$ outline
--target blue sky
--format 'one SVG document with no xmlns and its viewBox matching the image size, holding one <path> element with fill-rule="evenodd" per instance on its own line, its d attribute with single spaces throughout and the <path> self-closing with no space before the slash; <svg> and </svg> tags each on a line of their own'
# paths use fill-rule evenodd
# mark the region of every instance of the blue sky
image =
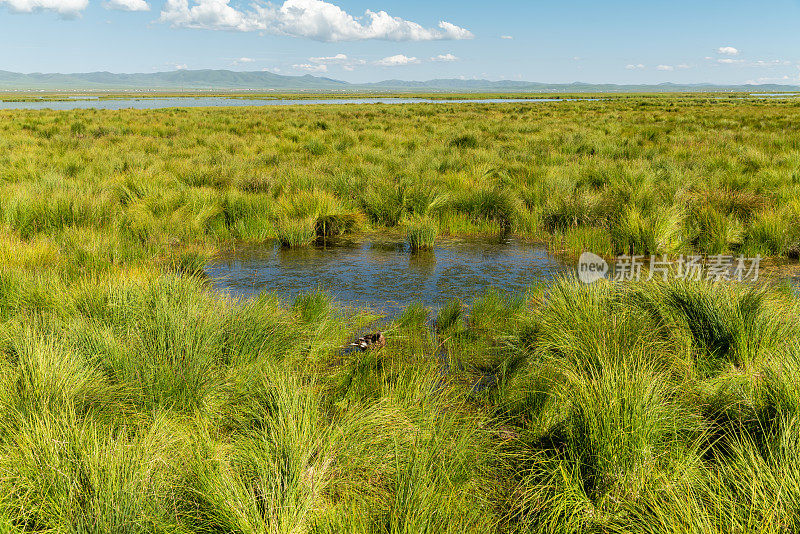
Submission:
<svg viewBox="0 0 800 534">
<path fill-rule="evenodd" d="M 357 82 L 394 78 L 416 80 L 446 77 L 529 80 L 546 82 L 643 83 L 800 83 L 800 0 L 753 2 L 734 1 L 539 1 L 517 2 L 499 0 L 475 2 L 400 0 L 197 0 L 0 0 L 0 70 L 27 72 L 143 72 L 207 68 L 256 71 L 266 70 L 289 75 L 309 73 Z"/>
</svg>

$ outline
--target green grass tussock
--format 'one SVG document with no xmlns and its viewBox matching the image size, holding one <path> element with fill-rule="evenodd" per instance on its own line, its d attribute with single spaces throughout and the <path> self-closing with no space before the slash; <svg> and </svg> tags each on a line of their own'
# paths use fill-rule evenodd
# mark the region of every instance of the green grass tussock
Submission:
<svg viewBox="0 0 800 534">
<path fill-rule="evenodd" d="M 412 250 L 415 251 L 428 249 L 432 249 L 438 233 L 438 228 L 435 221 L 428 217 L 419 217 L 414 219 L 409 223 L 407 231 L 407 237 Z"/>
</svg>

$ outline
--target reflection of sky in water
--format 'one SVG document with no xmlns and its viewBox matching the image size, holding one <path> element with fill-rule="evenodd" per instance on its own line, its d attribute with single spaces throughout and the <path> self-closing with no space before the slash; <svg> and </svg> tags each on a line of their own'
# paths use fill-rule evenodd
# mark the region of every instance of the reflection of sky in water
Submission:
<svg viewBox="0 0 800 534">
<path fill-rule="evenodd" d="M 339 243 L 335 246 L 284 249 L 270 245 L 243 249 L 221 256 L 205 270 L 217 288 L 238 297 L 273 291 L 291 297 L 301 292 L 321 288 L 330 292 L 344 305 L 392 310 L 417 302 L 435 309 L 454 297 L 468 302 L 491 287 L 507 292 L 522 291 L 533 283 L 547 281 L 559 273 L 574 272 L 574 267 L 548 255 L 545 248 L 514 240 L 483 239 L 439 239 L 433 251 L 412 254 L 404 243 L 385 241 Z"/>
<path fill-rule="evenodd" d="M 273 99 L 212 97 L 183 97 L 108 99 L 101 100 L 96 97 L 71 96 L 67 101 L 0 101 L 0 109 L 50 109 L 54 110 L 97 109 L 113 110 L 126 109 L 154 109 L 182 107 L 217 107 L 317 105 L 366 104 L 397 104 L 430 103 L 449 104 L 472 103 L 530 103 L 555 102 L 573 100 L 595 100 L 593 99 L 560 99 L 552 98 L 508 99 L 440 100 L 432 100 L 416 98 L 359 98 L 337 99 Z"/>
<path fill-rule="evenodd" d="M 237 297 L 245 297 L 272 291 L 290 298 L 302 292 L 321 288 L 331 293 L 343 305 L 396 311 L 416 301 L 430 308 L 437 308 L 454 297 L 468 303 L 491 287 L 510 293 L 523 291 L 531 284 L 548 281 L 558 274 L 574 274 L 577 261 L 564 261 L 548 254 L 546 248 L 515 239 L 469 238 L 451 239 L 439 238 L 434 251 L 412 254 L 405 242 L 377 239 L 364 242 L 340 241 L 334 246 L 318 246 L 296 249 L 282 249 L 271 244 L 245 248 L 221 255 L 205 271 L 214 282 L 214 287 Z M 771 268 L 762 269 L 758 284 L 788 278 L 798 290 L 800 279 L 796 271 L 770 274 Z M 642 279 L 647 279 L 647 269 L 642 270 Z"/>
</svg>

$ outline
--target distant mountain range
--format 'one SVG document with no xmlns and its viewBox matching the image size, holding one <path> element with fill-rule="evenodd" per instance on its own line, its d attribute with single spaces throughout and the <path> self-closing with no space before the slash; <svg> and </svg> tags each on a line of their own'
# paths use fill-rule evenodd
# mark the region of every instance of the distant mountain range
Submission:
<svg viewBox="0 0 800 534">
<path fill-rule="evenodd" d="M 713 92 L 724 91 L 747 92 L 767 92 L 800 91 L 800 86 L 770 84 L 754 85 L 678 84 L 666 83 L 651 85 L 594 84 L 577 82 L 568 84 L 553 84 L 519 81 L 503 81 L 444 79 L 421 81 L 388 80 L 375 83 L 354 84 L 329 78 L 309 75 L 299 76 L 285 76 L 263 71 L 241 72 L 225 70 L 179 70 L 167 72 L 124 74 L 105 72 L 62 74 L 58 73 L 32 73 L 28 74 L 0 71 L 0 90 L 118 90 L 177 91 L 222 90 L 345 92 L 532 92 L 567 93 L 616 92 Z"/>
</svg>

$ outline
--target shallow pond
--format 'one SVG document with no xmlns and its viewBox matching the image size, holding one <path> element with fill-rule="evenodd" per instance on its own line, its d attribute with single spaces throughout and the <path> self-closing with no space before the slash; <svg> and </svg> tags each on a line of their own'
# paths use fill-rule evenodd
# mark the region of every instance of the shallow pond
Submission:
<svg viewBox="0 0 800 534">
<path fill-rule="evenodd" d="M 127 109 L 158 109 L 163 108 L 269 106 L 310 105 L 373 104 L 391 104 L 436 103 L 441 104 L 484 103 L 536 103 L 565 101 L 573 99 L 544 98 L 516 99 L 478 99 L 438 100 L 418 98 L 352 98 L 330 99 L 276 99 L 254 98 L 234 98 L 222 96 L 196 97 L 132 98 L 108 99 L 100 99 L 96 97 L 85 97 L 75 96 L 66 101 L 40 101 L 0 102 L 0 109 L 44 109 L 59 110 L 92 109 L 114 110 Z"/>
<path fill-rule="evenodd" d="M 431 309 L 439 308 L 455 297 L 468 305 L 474 297 L 482 295 L 491 287 L 510 294 L 523 291 L 532 284 L 549 282 L 558 275 L 576 275 L 577 261 L 550 255 L 545 247 L 516 238 L 438 238 L 434 249 L 428 252 L 412 253 L 403 238 L 376 238 L 338 241 L 327 244 L 289 250 L 275 245 L 250 246 L 221 254 L 207 266 L 206 271 L 214 287 L 235 297 L 249 297 L 264 292 L 275 292 L 290 299 L 303 292 L 322 289 L 332 294 L 342 305 L 355 308 L 371 308 L 392 316 L 409 305 L 418 302 Z M 796 289 L 800 288 L 800 268 L 795 261 L 778 265 L 764 265 L 757 284 L 788 280 Z"/>
<path fill-rule="evenodd" d="M 215 287 L 234 296 L 246 297 L 265 291 L 275 291 L 290 298 L 302 292 L 319 288 L 329 291 L 343 305 L 381 310 L 391 315 L 417 301 L 429 308 L 437 308 L 456 297 L 467 303 L 491 287 L 510 293 L 524 291 L 527 286 L 537 282 L 547 282 L 559 274 L 575 272 L 575 267 L 548 254 L 546 248 L 516 239 L 480 238 L 446 239 L 439 238 L 433 251 L 412 253 L 406 243 L 400 240 L 340 241 L 333 245 L 291 249 L 270 246 L 248 247 L 221 255 L 205 269 Z"/>
</svg>

